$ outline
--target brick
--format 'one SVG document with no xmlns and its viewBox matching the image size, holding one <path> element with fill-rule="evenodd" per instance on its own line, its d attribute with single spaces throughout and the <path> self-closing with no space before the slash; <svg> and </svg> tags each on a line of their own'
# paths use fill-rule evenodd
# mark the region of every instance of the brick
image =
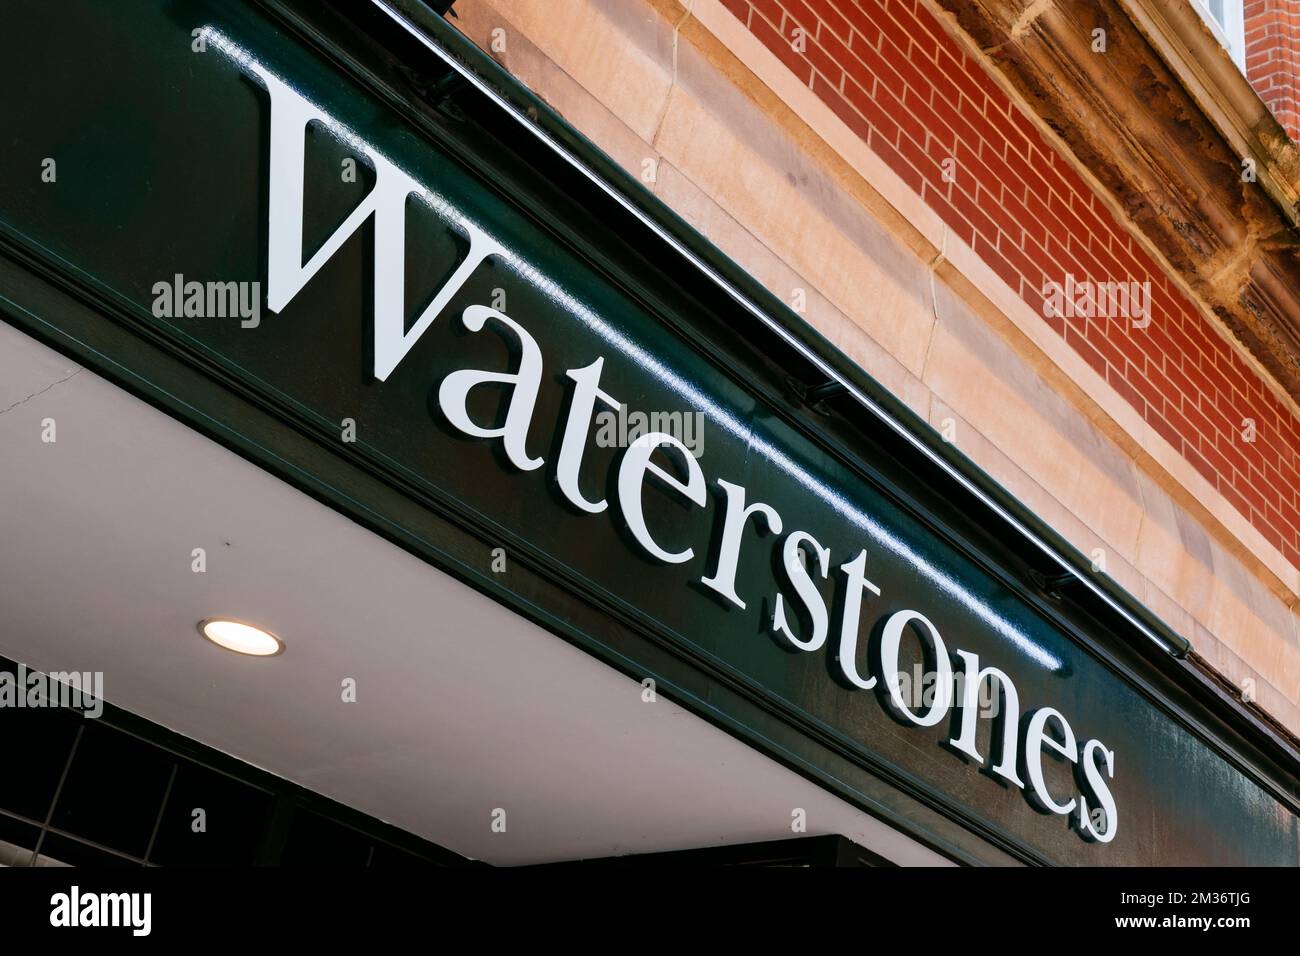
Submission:
<svg viewBox="0 0 1300 956">
<path fill-rule="evenodd" d="M 1041 174 L 1040 156 L 1035 152 L 1028 158 L 1015 153 L 1005 154 L 1003 161 L 1008 171 L 1008 180 L 1013 181 L 1022 187 L 1020 195 L 1026 198 L 1031 191 L 1042 195 L 1050 190 Z"/>
<path fill-rule="evenodd" d="M 764 20 L 755 18 L 751 20 L 750 29 L 800 80 L 803 84 L 808 85 L 811 79 L 812 71 L 811 63 L 793 50 L 790 44 L 777 28 L 773 27 Z"/>
<path fill-rule="evenodd" d="M 1293 566 L 1300 566 L 1300 547 L 1293 543 L 1284 543 L 1282 550 L 1285 557 Z"/>
<path fill-rule="evenodd" d="M 1025 280 L 1029 289 L 1033 291 L 1034 297 L 1041 300 L 1041 291 L 1044 285 L 1045 278 L 1044 271 L 1037 262 L 1025 253 L 1024 248 L 1021 244 L 1004 241 L 1008 238 L 1004 235 L 999 245 L 999 250 L 1002 254 Z M 1034 298 L 1029 298 L 1030 304 L 1034 304 Z"/>
<path fill-rule="evenodd" d="M 1046 242 L 1047 223 L 1037 218 L 1029 209 L 1027 205 L 1008 192 L 1004 191 L 1002 201 L 1007 213 L 1020 227 L 1024 236 L 1041 246 Z"/>
<path fill-rule="evenodd" d="M 897 123 L 881 105 L 878 99 L 872 96 L 851 78 L 846 78 L 845 82 L 844 95 L 848 102 L 865 117 L 872 127 L 891 143 L 897 142 L 899 131 Z"/>
<path fill-rule="evenodd" d="M 895 96 L 901 96 L 905 86 L 902 76 L 887 62 L 878 49 L 859 40 L 859 35 L 855 33 L 851 39 L 849 48 L 854 57 L 844 65 L 846 72 L 866 88 L 875 88 L 878 84 L 882 84 L 894 92 Z"/>
<path fill-rule="evenodd" d="M 812 89 L 852 131 L 864 141 L 868 139 L 871 131 L 871 125 L 851 104 L 848 99 L 837 90 L 830 86 L 827 80 L 820 76 L 814 76 Z"/>
<path fill-rule="evenodd" d="M 1028 157 L 1029 139 L 1011 122 L 1008 112 L 1008 104 L 1004 101 L 997 102 L 990 100 L 986 107 L 984 115 L 998 130 L 1002 139 L 1007 145 L 1007 149 Z"/>
<path fill-rule="evenodd" d="M 917 117 L 905 109 L 897 97 L 889 90 L 878 87 L 876 98 L 885 113 L 895 121 L 903 133 L 908 136 L 915 142 L 924 142 L 926 137 L 926 129 Z"/>
<path fill-rule="evenodd" d="M 843 4 L 838 4 L 833 0 L 804 0 L 825 26 L 819 37 L 823 37 L 828 32 L 843 43 L 847 45 L 852 28 L 850 20 L 840 8 L 840 5 L 852 10 L 851 0 L 843 0 Z"/>
<path fill-rule="evenodd" d="M 1152 290 L 1152 325 L 1140 331 L 1111 319 L 1044 318 L 1058 334 L 1270 540 L 1279 542 L 1289 560 L 1300 563 L 1300 423 L 1208 323 L 1131 231 L 1113 218 L 1105 204 L 1029 113 L 1012 104 L 981 63 L 971 59 L 926 7 L 912 0 L 722 0 L 725 5 L 908 184 L 1016 292 L 1041 314 L 1043 281 L 1065 278 L 1149 282 Z M 1289 51 L 1300 39 L 1300 15 L 1284 16 L 1277 6 L 1249 0 L 1247 77 L 1294 138 L 1300 122 L 1296 60 Z M 809 45 L 803 57 L 790 48 L 788 32 L 797 24 L 809 29 Z M 1260 435 L 1253 445 L 1239 441 L 1241 419 L 1255 418 Z M 957 182 L 943 183 L 939 165 L 949 154 L 957 159 Z"/>
<path fill-rule="evenodd" d="M 1108 365 L 1101 353 L 1091 344 L 1086 339 L 1067 318 L 1066 323 L 1066 340 L 1095 371 L 1104 377 L 1107 371 Z"/>
<path fill-rule="evenodd" d="M 975 232 L 991 242 L 995 242 L 998 234 L 997 226 L 987 214 L 982 206 L 973 198 L 972 194 L 978 187 L 973 187 L 969 193 L 959 174 L 957 186 L 952 195 L 952 203 L 959 212 L 974 228 Z"/>
<path fill-rule="evenodd" d="M 1158 413 L 1154 413 L 1147 416 L 1147 420 L 1157 432 L 1173 447 L 1181 452 L 1183 441 L 1182 436 L 1172 424 Z"/>
<path fill-rule="evenodd" d="M 974 244 L 974 230 L 972 225 L 964 219 L 953 204 L 944 196 L 942 192 L 930 183 L 925 183 L 923 197 L 929 205 L 937 211 L 944 222 L 963 242 L 970 246 Z"/>
<path fill-rule="evenodd" d="M 1104 318 L 1090 320 L 1087 329 L 1087 340 L 1105 356 L 1109 369 L 1123 369 L 1126 364 L 1126 346 L 1131 349 L 1132 343 L 1123 341 L 1127 338 L 1118 323 Z"/>
<path fill-rule="evenodd" d="M 1200 452 L 1215 471 L 1227 484 L 1231 485 L 1235 471 L 1230 461 L 1221 454 L 1211 441 L 1206 440 L 1206 436 L 1201 436 Z"/>
<path fill-rule="evenodd" d="M 1145 398 L 1129 377 L 1123 374 L 1122 370 L 1109 366 L 1106 371 L 1106 377 L 1109 384 L 1127 400 L 1130 405 L 1146 416 L 1146 405 Z"/>
<path fill-rule="evenodd" d="M 974 196 L 975 186 L 983 186 L 990 191 L 1000 186 L 1001 177 L 979 157 L 978 153 L 971 148 L 970 144 L 959 140 L 956 145 L 957 171 L 958 182 Z"/>
<path fill-rule="evenodd" d="M 974 148 L 978 146 L 979 136 L 975 129 L 968 121 L 969 104 L 959 99 L 956 104 L 941 96 L 935 95 L 930 102 L 930 106 L 934 113 L 945 126 L 952 130 L 957 139 Z"/>
<path fill-rule="evenodd" d="M 1300 19 L 1288 14 L 1288 8 L 1275 4 L 1258 6 L 1249 3 L 1246 7 L 1245 33 L 1247 42 L 1246 75 L 1248 80 L 1293 139 L 1300 140 L 1300 127 L 1295 110 L 1295 92 L 1300 79 L 1292 53 L 1300 41 Z"/>
<path fill-rule="evenodd" d="M 942 155 L 938 159 L 934 156 L 924 147 L 914 141 L 905 133 L 900 136 L 896 145 L 899 151 L 913 167 L 921 173 L 924 181 L 938 186 L 941 181 L 939 162 Z"/>
<path fill-rule="evenodd" d="M 879 52 L 899 75 L 907 86 L 920 95 L 923 102 L 928 103 L 933 93 L 934 85 L 933 78 L 922 71 L 910 57 L 894 46 L 892 39 L 887 36 L 882 42 Z"/>
<path fill-rule="evenodd" d="M 796 25 L 805 29 L 810 39 L 817 38 L 820 32 L 821 20 L 804 0 L 780 0 L 792 25 Z M 784 32 L 788 38 L 791 34 L 791 28 L 788 24 Z"/>
<path fill-rule="evenodd" d="M 876 25 L 862 17 L 860 13 L 850 20 L 852 32 L 849 41 L 850 49 L 860 56 L 863 48 L 878 49 L 883 33 Z"/>
<path fill-rule="evenodd" d="M 1021 243 L 1022 229 L 1020 223 L 1013 214 L 999 199 L 1001 191 L 1001 183 L 994 183 L 987 186 L 981 182 L 979 196 L 979 200 L 986 208 L 990 217 L 997 223 L 999 230 L 1017 244 Z"/>
<path fill-rule="evenodd" d="M 1014 267 L 997 250 L 994 244 L 984 237 L 977 234 L 974 248 L 976 253 L 1009 285 L 1013 288 L 1019 290 L 1020 286 L 1020 278 Z"/>
<path fill-rule="evenodd" d="M 941 50 L 937 59 L 936 88 L 942 91 L 946 84 L 940 81 L 948 80 L 952 90 L 965 96 L 977 113 L 983 115 L 988 99 L 988 93 L 971 76 L 972 65 L 964 55 L 954 56 Z"/>
<path fill-rule="evenodd" d="M 721 0 L 723 6 L 743 23 L 748 24 L 751 8 L 750 0 Z"/>
<path fill-rule="evenodd" d="M 859 6 L 865 19 L 875 25 L 884 36 L 893 41 L 894 44 L 905 56 L 911 45 L 911 38 L 903 26 L 888 13 L 889 4 L 882 4 L 875 2 L 869 2 Z"/>
<path fill-rule="evenodd" d="M 938 116 L 920 96 L 911 89 L 908 89 L 903 100 L 904 106 L 922 125 L 931 137 L 943 145 L 947 154 L 952 155 L 958 139 L 952 129 L 941 121 Z"/>
<path fill-rule="evenodd" d="M 870 147 L 877 152 L 892 170 L 902 178 L 915 192 L 920 193 L 922 189 L 923 179 L 920 172 L 913 167 L 891 143 L 886 141 L 874 131 L 869 140 Z"/>
<path fill-rule="evenodd" d="M 1213 467 L 1197 450 L 1185 444 L 1182 453 L 1198 472 L 1213 486 L 1218 487 L 1218 476 Z"/>
<path fill-rule="evenodd" d="M 755 16 L 761 16 L 772 26 L 779 30 L 785 14 L 785 9 L 778 0 L 750 0 Z"/>
<path fill-rule="evenodd" d="M 845 70 L 842 65 L 845 61 L 846 49 L 842 55 L 837 55 L 834 46 L 839 46 L 839 42 L 832 37 L 828 37 L 825 41 L 833 46 L 829 49 L 820 41 L 808 41 L 804 55 L 812 64 L 815 70 L 828 80 L 834 88 L 839 89 L 842 85 Z"/>
</svg>

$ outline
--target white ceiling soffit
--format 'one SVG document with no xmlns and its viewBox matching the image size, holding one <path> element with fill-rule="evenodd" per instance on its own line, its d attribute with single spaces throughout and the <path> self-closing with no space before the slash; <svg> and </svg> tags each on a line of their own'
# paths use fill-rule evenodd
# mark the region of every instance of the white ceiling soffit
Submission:
<svg viewBox="0 0 1300 956">
<path fill-rule="evenodd" d="M 789 838 L 792 808 L 806 809 L 809 834 L 839 833 L 899 863 L 945 863 L 935 854 L 669 701 L 644 703 L 637 683 L 338 514 L 6 324 L 0 327 L 0 653 L 43 670 L 102 671 L 109 702 L 470 857 L 498 864 L 516 864 Z M 286 640 L 286 654 L 265 660 L 238 656 L 201 640 L 195 624 L 213 615 L 258 622 Z M 342 702 L 341 682 L 350 676 L 357 681 L 357 702 Z M 491 832 L 492 810 L 507 809 L 507 832 Z M 193 573 L 191 552 L 206 548 L 207 571 Z M 45 418 L 56 420 L 56 442 L 40 440 Z"/>
</svg>

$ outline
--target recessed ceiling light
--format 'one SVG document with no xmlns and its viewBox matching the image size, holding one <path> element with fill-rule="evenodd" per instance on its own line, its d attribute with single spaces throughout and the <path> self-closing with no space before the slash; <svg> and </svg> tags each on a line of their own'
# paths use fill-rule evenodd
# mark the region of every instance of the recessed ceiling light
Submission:
<svg viewBox="0 0 1300 956">
<path fill-rule="evenodd" d="M 278 655 L 284 651 L 284 644 L 278 637 L 263 629 L 241 622 L 225 619 L 210 619 L 199 622 L 198 631 L 206 638 L 221 647 L 242 654 L 262 657 Z"/>
</svg>

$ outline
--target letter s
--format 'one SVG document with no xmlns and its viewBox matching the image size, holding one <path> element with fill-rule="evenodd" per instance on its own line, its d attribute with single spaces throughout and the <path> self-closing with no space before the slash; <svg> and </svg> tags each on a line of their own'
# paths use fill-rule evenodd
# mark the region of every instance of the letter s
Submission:
<svg viewBox="0 0 1300 956">
<path fill-rule="evenodd" d="M 827 638 L 829 624 L 826 604 L 800 557 L 800 546 L 804 541 L 811 546 L 817 555 L 819 574 L 825 579 L 829 570 L 830 552 L 805 531 L 797 531 L 786 538 L 782 554 L 784 566 L 799 597 L 809 613 L 812 623 L 812 634 L 805 642 L 796 637 L 787 620 L 783 597 L 778 588 L 772 624 L 773 630 L 782 635 L 796 648 L 806 651 L 814 651 L 822 647 Z"/>
<path fill-rule="evenodd" d="M 1084 777 L 1082 784 L 1084 791 L 1079 800 L 1079 817 L 1080 831 L 1088 838 L 1100 843 L 1109 843 L 1114 839 L 1118 822 L 1116 802 L 1101 774 L 1093 756 L 1098 752 L 1105 758 L 1106 777 L 1114 778 L 1114 751 L 1107 749 L 1098 739 L 1089 739 L 1083 748 L 1079 765 Z M 1094 827 L 1090 818 L 1088 793 L 1100 804 L 1106 827 L 1102 831 Z"/>
</svg>

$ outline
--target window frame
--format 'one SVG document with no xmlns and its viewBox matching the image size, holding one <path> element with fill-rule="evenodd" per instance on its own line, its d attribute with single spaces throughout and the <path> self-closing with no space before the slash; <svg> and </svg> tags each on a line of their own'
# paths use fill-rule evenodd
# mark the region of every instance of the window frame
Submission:
<svg viewBox="0 0 1300 956">
<path fill-rule="evenodd" d="M 1244 0 L 1223 0 L 1224 22 L 1220 23 L 1211 12 L 1207 0 L 1189 0 L 1191 5 L 1219 41 L 1243 75 L 1246 75 L 1244 25 Z"/>
</svg>

